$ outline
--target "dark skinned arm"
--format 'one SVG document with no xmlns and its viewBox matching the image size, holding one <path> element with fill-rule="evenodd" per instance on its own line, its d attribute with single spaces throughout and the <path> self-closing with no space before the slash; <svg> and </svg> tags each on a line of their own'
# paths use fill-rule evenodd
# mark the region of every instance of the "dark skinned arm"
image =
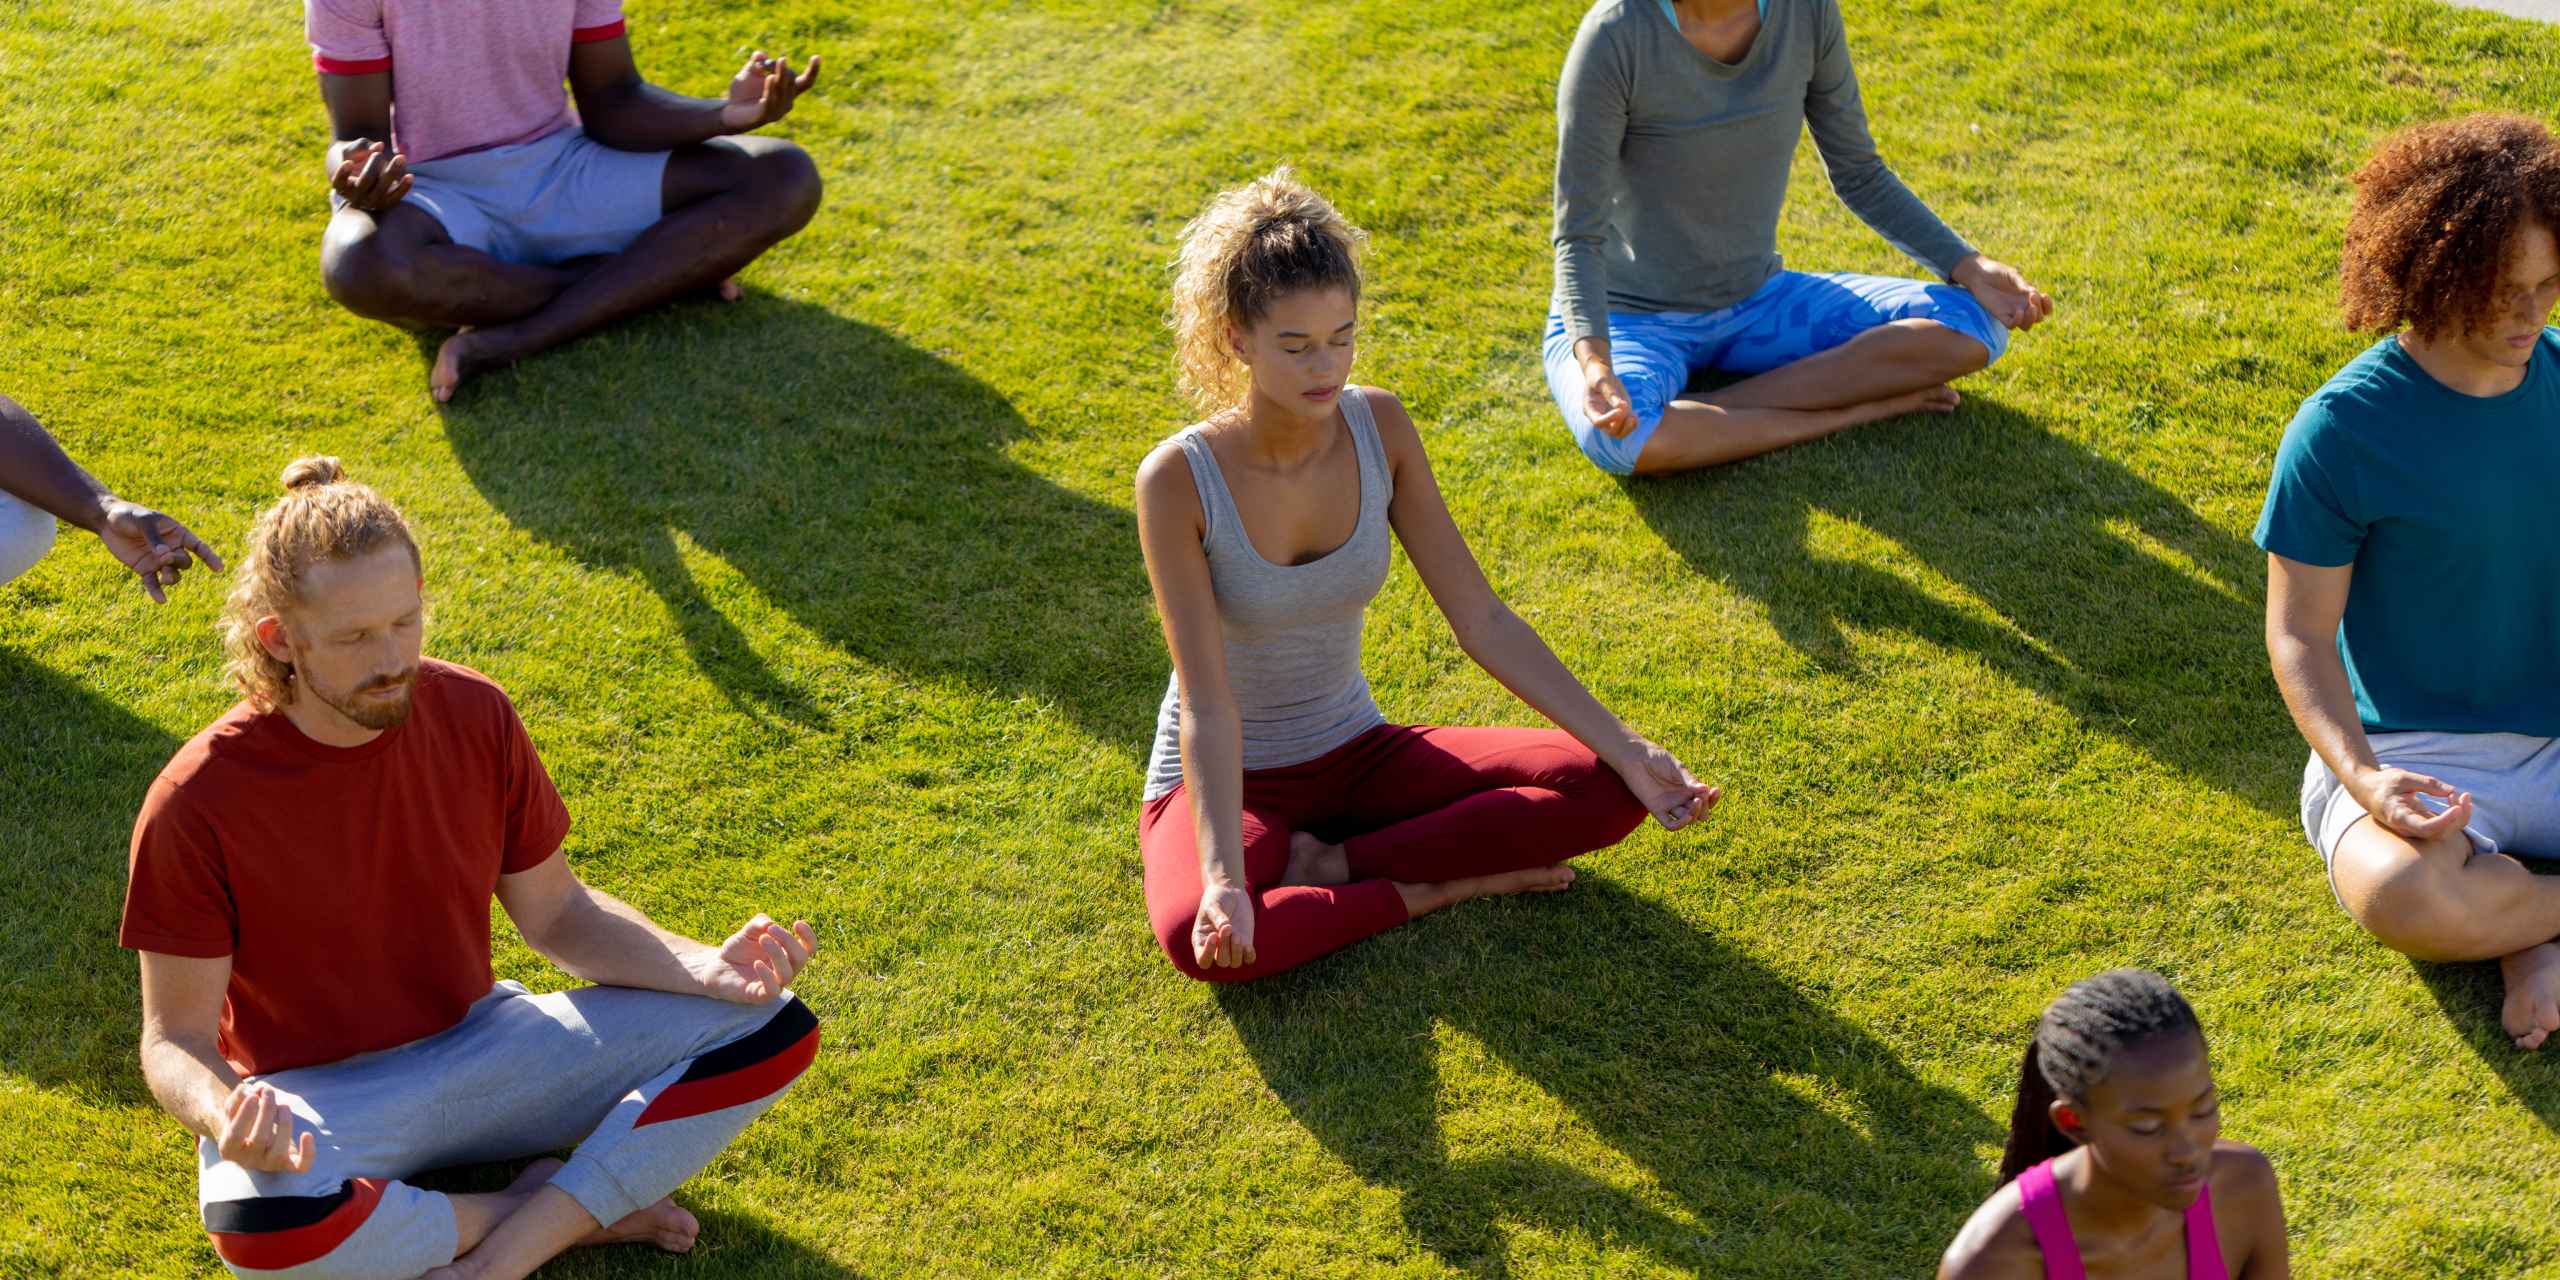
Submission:
<svg viewBox="0 0 2560 1280">
<path fill-rule="evenodd" d="M 327 152 L 325 165 L 335 197 L 366 212 L 389 208 L 406 195 L 411 185 L 405 158 L 390 150 L 391 72 L 384 71 L 358 75 L 318 74 L 322 101 L 330 119 L 333 140 Z"/>
<path fill-rule="evenodd" d="M 568 79 L 586 134 L 605 145 L 626 151 L 665 151 L 755 129 L 784 117 L 795 97 L 815 84 L 820 60 L 813 56 L 800 76 L 792 77 L 787 59 L 754 53 L 722 99 L 697 98 L 674 93 L 645 81 L 635 65 L 627 35 L 572 45 Z"/>
<path fill-rule="evenodd" d="M 137 574 L 146 593 L 156 601 L 166 601 L 162 587 L 176 584 L 182 571 L 198 559 L 217 571 L 223 561 L 186 527 L 164 514 L 118 497 L 72 460 L 29 413 L 5 396 L 0 396 L 0 490 L 98 536 L 113 554 Z"/>
</svg>

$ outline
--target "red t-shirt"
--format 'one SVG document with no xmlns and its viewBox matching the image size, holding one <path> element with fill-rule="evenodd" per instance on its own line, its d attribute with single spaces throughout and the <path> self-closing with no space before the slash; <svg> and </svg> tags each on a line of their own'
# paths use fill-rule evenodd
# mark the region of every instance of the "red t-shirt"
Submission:
<svg viewBox="0 0 2560 1280">
<path fill-rule="evenodd" d="M 220 1025 L 220 1049 L 243 1074 L 269 1073 L 402 1044 L 449 1028 L 492 987 L 489 914 L 498 877 L 537 867 L 557 851 L 569 828 L 568 814 L 504 691 L 474 670 L 429 659 L 421 662 L 408 720 L 360 747 L 339 749 L 310 740 L 282 712 L 258 713 L 243 702 L 185 744 L 152 784 L 136 823 L 120 942 L 126 949 L 234 961 Z"/>
</svg>

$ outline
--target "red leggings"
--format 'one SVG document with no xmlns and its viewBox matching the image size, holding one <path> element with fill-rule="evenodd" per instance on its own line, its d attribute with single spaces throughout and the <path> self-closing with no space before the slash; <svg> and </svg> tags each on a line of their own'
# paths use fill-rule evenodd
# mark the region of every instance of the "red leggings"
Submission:
<svg viewBox="0 0 2560 1280">
<path fill-rule="evenodd" d="M 1310 762 L 1243 774 L 1242 826 L 1247 887 L 1255 900 L 1254 965 L 1206 969 L 1193 956 L 1191 933 L 1203 888 L 1189 792 L 1184 785 L 1143 805 L 1140 826 L 1147 906 L 1158 941 L 1178 970 L 1206 981 L 1243 981 L 1285 970 L 1407 921 L 1407 912 L 1393 882 L 1434 882 L 1544 866 L 1619 842 L 1647 817 L 1647 811 L 1592 752 L 1562 731 L 1515 728 L 1430 728 L 1386 724 Z M 1302 829 L 1345 847 L 1352 880 L 1340 885 L 1268 887 L 1284 875 L 1292 832 Z"/>
</svg>

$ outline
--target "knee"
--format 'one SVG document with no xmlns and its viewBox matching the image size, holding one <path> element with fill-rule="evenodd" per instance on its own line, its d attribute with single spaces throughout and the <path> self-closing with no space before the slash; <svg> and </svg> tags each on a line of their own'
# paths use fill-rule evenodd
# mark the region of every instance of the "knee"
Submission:
<svg viewBox="0 0 2560 1280">
<path fill-rule="evenodd" d="M 398 323 L 412 312 L 413 289 L 409 264 L 379 236 L 368 231 L 341 231 L 342 222 L 324 240 L 321 265 L 324 287 L 331 298 L 357 316 Z"/>
<path fill-rule="evenodd" d="M 2336 871 L 2343 900 L 2358 923 L 2388 947 L 2416 959 L 2441 962 L 2479 959 L 2471 939 L 2477 917 L 2464 906 L 2450 873 L 2420 858 L 2401 858 L 2379 863 L 2359 850 L 2341 848 Z"/>
<path fill-rule="evenodd" d="M 1549 786 L 1588 809 L 1596 825 L 1613 829 L 1617 838 L 1621 838 L 1649 815 L 1645 805 L 1637 799 L 1618 772 L 1581 743 L 1569 740 L 1555 745 L 1556 760 L 1542 772 Z"/>
<path fill-rule="evenodd" d="M 768 233 L 777 240 L 799 232 L 813 218 L 823 199 L 823 180 L 811 156 L 799 146 L 786 143 L 757 153 L 750 167 L 749 186 L 757 194 L 756 206 L 769 215 Z"/>
<path fill-rule="evenodd" d="M 1990 362 L 1993 354 L 1982 340 L 1937 320 L 1915 319 L 1891 322 L 1895 328 L 1906 331 L 1913 358 L 1939 381 L 1947 381 L 1983 370 Z"/>
<path fill-rule="evenodd" d="M 381 1247 L 380 1233 L 359 1234 L 380 1215 L 400 1216 L 401 1208 L 384 1204 L 388 1193 L 391 1199 L 418 1194 L 377 1178 L 345 1180 L 332 1194 L 302 1196 L 267 1196 L 204 1205 L 204 1226 L 218 1257 L 233 1274 L 245 1277 L 269 1275 L 283 1270 L 328 1280 L 386 1280 L 419 1271 L 411 1249 Z M 394 1231 L 405 1241 L 409 1233 Z"/>
</svg>

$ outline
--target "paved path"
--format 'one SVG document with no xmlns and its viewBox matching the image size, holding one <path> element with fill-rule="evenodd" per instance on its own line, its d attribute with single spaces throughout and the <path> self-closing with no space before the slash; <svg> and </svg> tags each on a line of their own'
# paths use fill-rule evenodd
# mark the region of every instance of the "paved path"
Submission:
<svg viewBox="0 0 2560 1280">
<path fill-rule="evenodd" d="M 2498 11 L 2518 16 L 2560 22 L 2560 0 L 2450 0 L 2465 7 Z"/>
</svg>

